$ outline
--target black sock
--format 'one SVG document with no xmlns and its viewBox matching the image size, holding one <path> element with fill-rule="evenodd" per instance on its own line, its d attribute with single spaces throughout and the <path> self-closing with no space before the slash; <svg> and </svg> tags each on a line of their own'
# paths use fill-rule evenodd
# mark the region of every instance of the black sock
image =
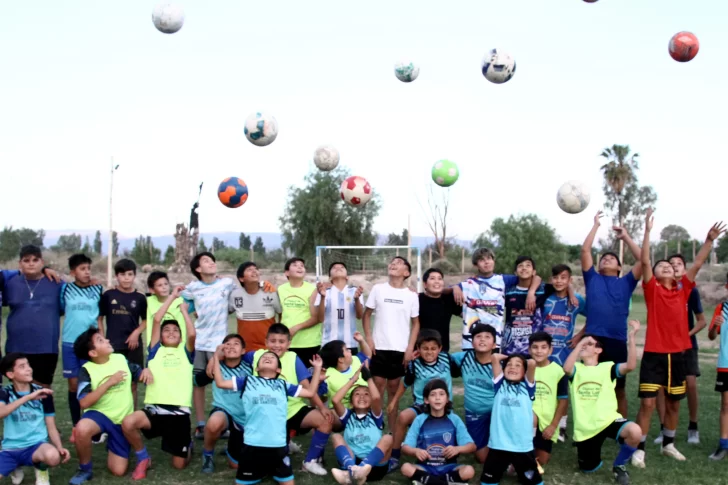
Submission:
<svg viewBox="0 0 728 485">
<path fill-rule="evenodd" d="M 71 417 L 73 425 L 74 426 L 80 421 L 81 413 L 80 405 L 75 392 L 68 392 L 68 401 L 70 412 Z"/>
<path fill-rule="evenodd" d="M 661 423 L 660 426 L 660 427 L 661 432 L 664 428 L 664 424 Z"/>
<path fill-rule="evenodd" d="M 662 446 L 664 447 L 670 444 L 674 443 L 674 436 L 669 436 L 663 435 L 663 441 Z"/>
<path fill-rule="evenodd" d="M 445 480 L 450 483 L 465 483 L 466 481 L 467 480 L 463 480 L 459 473 L 460 472 L 456 469 L 445 475 Z"/>
<path fill-rule="evenodd" d="M 645 449 L 645 441 L 641 441 L 638 446 L 638 450 L 640 450 L 644 451 Z"/>
<path fill-rule="evenodd" d="M 420 469 L 416 469 L 411 478 L 413 481 L 417 481 L 423 484 L 432 485 L 448 485 L 444 478 L 442 477 L 432 475 Z"/>
<path fill-rule="evenodd" d="M 693 421 L 690 421 L 689 423 L 688 430 L 693 430 L 697 431 L 698 429 L 698 423 Z"/>
</svg>

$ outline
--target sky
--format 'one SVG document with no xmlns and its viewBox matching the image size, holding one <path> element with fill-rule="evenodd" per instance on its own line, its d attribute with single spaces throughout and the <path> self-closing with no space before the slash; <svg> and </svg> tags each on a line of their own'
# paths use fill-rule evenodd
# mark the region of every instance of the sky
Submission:
<svg viewBox="0 0 728 485">
<path fill-rule="evenodd" d="M 186 221 L 200 182 L 204 182 L 200 211 L 201 231 L 278 232 L 289 186 L 302 184 L 317 146 L 330 143 L 341 152 L 341 165 L 368 179 L 384 204 L 374 226 L 380 234 L 402 231 L 410 214 L 413 235 L 426 236 L 429 231 L 420 205 L 433 163 L 444 158 L 457 162 L 462 176 L 451 189 L 450 235 L 469 240 L 488 229 L 493 218 L 532 212 L 548 220 L 565 243 L 580 243 L 590 228 L 594 213 L 603 206 L 599 153 L 608 145 L 627 144 L 640 155 L 639 182 L 652 185 L 658 194 L 654 238 L 665 225 L 677 223 L 702 240 L 713 222 L 725 218 L 725 128 L 728 37 L 725 32 L 728 4 L 717 0 L 601 0 L 591 5 L 580 0 L 460 0 L 448 2 L 426 0 L 312 1 L 184 0 L 185 25 L 177 34 L 165 35 L 155 30 L 150 17 L 156 1 L 38 0 L 0 4 L 0 224 L 54 230 L 108 229 L 110 159 L 120 166 L 114 177 L 114 228 L 123 236 L 172 234 L 176 222 Z M 514 78 L 502 86 L 487 82 L 479 70 L 482 58 L 494 46 L 511 53 L 518 63 Z M 244 138 L 243 122 L 251 112 L 268 111 L 279 120 L 279 138 L 267 147 L 255 147 Z M 578 216 L 561 213 L 555 202 L 558 186 L 570 179 L 582 180 L 591 190 L 591 206 Z M 667 44 L 673 33 L 690 30 L 701 40 L 699 56 L 684 65 L 669 58 Z M 228 176 L 242 177 L 250 188 L 248 203 L 231 210 L 217 202 L 216 186 Z M 394 62 L 407 59 L 420 65 L 420 77 L 408 85 L 395 79 Z"/>
</svg>

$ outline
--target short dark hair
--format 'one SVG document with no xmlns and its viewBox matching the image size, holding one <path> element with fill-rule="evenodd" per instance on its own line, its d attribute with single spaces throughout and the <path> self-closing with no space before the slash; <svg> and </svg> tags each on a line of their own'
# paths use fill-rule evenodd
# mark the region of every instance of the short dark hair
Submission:
<svg viewBox="0 0 728 485">
<path fill-rule="evenodd" d="M 658 264 L 662 263 L 666 263 L 671 266 L 669 260 L 665 259 L 658 259 L 660 260 L 656 260 L 652 267 L 653 274 Z"/>
<path fill-rule="evenodd" d="M 529 348 L 533 343 L 540 342 L 546 342 L 550 347 L 552 344 L 552 336 L 544 331 L 538 331 L 529 336 Z"/>
<path fill-rule="evenodd" d="M 422 281 L 426 284 L 430 276 L 434 273 L 438 274 L 442 277 L 444 278 L 444 274 L 443 273 L 440 269 L 436 268 L 428 268 L 423 275 Z"/>
<path fill-rule="evenodd" d="M 524 368 L 524 378 L 526 377 L 526 373 L 528 369 L 528 360 L 527 356 L 520 354 L 512 354 L 508 356 L 507 356 L 505 360 L 503 361 L 502 366 L 504 369 L 512 359 L 519 359 L 522 361 Z"/>
<path fill-rule="evenodd" d="M 674 258 L 679 258 L 682 262 L 684 266 L 688 266 L 684 257 L 681 253 L 674 253 L 667 258 L 668 262 L 672 260 Z"/>
<path fill-rule="evenodd" d="M 491 249 L 487 248 L 477 248 L 473 253 L 471 259 L 473 266 L 477 266 L 478 261 L 482 259 L 489 258 L 495 260 L 495 254 Z"/>
<path fill-rule="evenodd" d="M 258 267 L 256 263 L 249 261 L 247 261 L 243 263 L 238 267 L 236 275 L 239 281 L 243 277 L 246 270 L 251 267 L 255 267 L 257 269 Z"/>
<path fill-rule="evenodd" d="M 95 349 L 95 346 L 93 342 L 93 338 L 99 331 L 99 329 L 95 327 L 91 327 L 78 336 L 73 345 L 73 351 L 76 357 L 80 360 L 86 361 L 89 360 L 89 352 Z"/>
<path fill-rule="evenodd" d="M 397 259 L 401 260 L 406 267 L 407 267 L 409 275 L 411 276 L 412 272 L 412 268 L 410 262 L 405 258 L 401 256 L 395 256 L 391 261 L 397 260 Z"/>
<path fill-rule="evenodd" d="M 303 258 L 297 257 L 292 257 L 287 260 L 284 265 L 284 271 L 289 271 L 291 265 L 297 262 L 301 262 L 305 267 L 305 261 Z"/>
<path fill-rule="evenodd" d="M 27 356 L 25 354 L 17 352 L 10 352 L 4 356 L 0 362 L 0 375 L 1 375 L 9 379 L 6 374 L 14 370 L 17 361 L 23 359 L 27 359 Z"/>
<path fill-rule="evenodd" d="M 222 343 L 224 344 L 231 340 L 235 339 L 239 340 L 244 350 L 246 346 L 246 344 L 244 338 L 240 335 L 236 333 L 232 333 L 230 334 L 229 334 L 224 338 Z"/>
<path fill-rule="evenodd" d="M 328 271 L 328 275 L 330 276 L 333 266 L 338 265 L 342 265 L 347 271 L 348 273 L 348 268 L 344 262 L 338 261 L 333 261 L 329 266 Z"/>
<path fill-rule="evenodd" d="M 494 340 L 496 339 L 497 333 L 496 329 L 492 325 L 480 323 L 476 323 L 471 326 L 470 331 L 471 338 L 474 338 L 477 334 L 486 332 L 491 334 Z"/>
<path fill-rule="evenodd" d="M 570 277 L 572 274 L 572 272 L 571 267 L 565 264 L 557 264 L 552 267 L 552 276 L 557 276 L 562 273 L 567 271 Z"/>
<path fill-rule="evenodd" d="M 618 255 L 614 252 L 610 251 L 606 251 L 600 256 L 599 261 L 600 263 L 606 256 L 610 255 L 613 256 L 616 260 L 619 266 L 621 267 L 622 265 Z"/>
<path fill-rule="evenodd" d="M 173 325 L 177 327 L 180 331 L 181 333 L 181 328 L 178 321 L 177 320 L 168 318 L 162 321 L 160 327 L 160 340 L 161 338 L 161 332 L 164 327 L 168 325 Z"/>
<path fill-rule="evenodd" d="M 603 348 L 603 343 L 602 338 L 591 334 L 584 334 L 583 339 L 590 337 L 595 340 L 596 344 L 595 345 L 596 348 Z"/>
<path fill-rule="evenodd" d="M 136 276 L 137 268 L 135 262 L 130 259 L 119 259 L 114 266 L 114 271 L 116 275 L 130 271 L 133 271 Z"/>
<path fill-rule="evenodd" d="M 423 344 L 427 342 L 434 342 L 440 347 L 442 347 L 442 339 L 440 334 L 437 330 L 431 329 L 425 329 L 421 330 L 418 335 L 416 342 L 416 348 L 418 348 Z"/>
<path fill-rule="evenodd" d="M 213 253 L 208 251 L 204 251 L 196 254 L 190 262 L 190 267 L 191 271 L 195 277 L 199 280 L 201 279 L 201 275 L 197 270 L 200 266 L 200 259 L 206 256 L 210 258 L 216 263 L 216 259 Z"/>
<path fill-rule="evenodd" d="M 92 261 L 89 257 L 81 253 L 77 253 L 79 254 L 74 254 L 68 258 L 68 262 L 69 268 L 72 271 L 78 267 L 83 264 L 87 264 L 91 265 Z"/>
<path fill-rule="evenodd" d="M 155 283 L 160 279 L 165 279 L 169 280 L 167 273 L 162 271 L 154 271 L 150 273 L 147 279 L 147 285 L 150 290 L 154 287 Z"/>
<path fill-rule="evenodd" d="M 529 256 L 519 256 L 515 261 L 514 267 L 514 271 L 521 263 L 526 262 L 530 262 L 534 270 L 536 269 L 536 265 L 533 259 Z"/>
<path fill-rule="evenodd" d="M 323 367 L 328 368 L 336 368 L 339 359 L 343 357 L 346 346 L 345 342 L 341 340 L 331 340 L 321 347 L 319 354 L 322 360 Z"/>
<path fill-rule="evenodd" d="M 451 412 L 453 408 L 453 404 L 450 398 L 450 394 L 447 383 L 442 379 L 437 378 L 429 380 L 425 386 L 422 393 L 423 398 L 428 398 L 432 391 L 438 389 L 444 390 L 448 396 L 448 402 L 445 408 L 445 413 L 447 414 Z M 426 414 L 430 414 L 430 405 L 426 404 L 424 408 Z"/>
<path fill-rule="evenodd" d="M 41 250 L 38 246 L 32 245 L 26 245 L 20 248 L 19 255 L 20 260 L 28 256 L 35 256 L 42 259 L 42 254 Z"/>
<path fill-rule="evenodd" d="M 290 339 L 291 337 L 289 328 L 285 325 L 281 323 L 274 323 L 269 327 L 266 335 L 268 336 L 276 334 L 281 335 L 286 335 Z"/>
</svg>

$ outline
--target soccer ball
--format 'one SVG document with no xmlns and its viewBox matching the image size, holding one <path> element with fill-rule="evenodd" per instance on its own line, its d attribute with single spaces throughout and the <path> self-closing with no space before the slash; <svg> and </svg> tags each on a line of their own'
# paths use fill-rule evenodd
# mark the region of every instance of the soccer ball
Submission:
<svg viewBox="0 0 728 485">
<path fill-rule="evenodd" d="M 236 208 L 241 206 L 248 200 L 248 187 L 242 179 L 234 177 L 228 177 L 221 182 L 218 188 L 218 197 L 221 203 L 227 207 L 232 208 Z"/>
<path fill-rule="evenodd" d="M 585 3 L 595 3 L 599 0 L 584 0 Z"/>
<path fill-rule="evenodd" d="M 160 32 L 168 34 L 175 33 L 181 29 L 183 25 L 185 17 L 184 12 L 180 6 L 174 4 L 164 3 L 160 3 L 155 6 L 152 13 L 152 19 L 155 26 Z"/>
<path fill-rule="evenodd" d="M 482 65 L 482 73 L 488 81 L 498 84 L 504 83 L 510 80 L 513 76 L 516 70 L 516 65 L 515 61 L 511 55 L 498 49 L 493 49 L 483 58 Z"/>
<path fill-rule="evenodd" d="M 395 64 L 394 72 L 396 77 L 401 81 L 407 83 L 411 82 L 417 79 L 419 72 L 419 67 L 413 63 L 408 61 L 400 61 Z"/>
<path fill-rule="evenodd" d="M 343 181 L 340 188 L 340 197 L 348 204 L 355 206 L 364 206 L 369 202 L 373 195 L 372 189 L 369 183 L 365 178 L 358 176 L 350 176 Z"/>
<path fill-rule="evenodd" d="M 581 212 L 586 209 L 590 201 L 590 193 L 588 187 L 580 181 L 570 180 L 563 184 L 560 188 L 557 194 L 557 205 L 565 212 L 571 214 L 576 214 Z"/>
<path fill-rule="evenodd" d="M 432 180 L 438 185 L 444 187 L 448 187 L 454 184 L 459 179 L 459 171 L 457 165 L 453 162 L 449 160 L 440 160 L 433 165 L 432 170 Z"/>
<path fill-rule="evenodd" d="M 669 43 L 669 55 L 675 60 L 679 62 L 688 62 L 695 58 L 699 50 L 699 42 L 696 36 L 690 32 L 683 31 L 676 34 L 672 37 Z"/>
<path fill-rule="evenodd" d="M 323 171 L 329 171 L 334 169 L 338 165 L 340 158 L 338 150 L 331 146 L 319 146 L 314 153 L 314 163 L 316 167 Z"/>
<path fill-rule="evenodd" d="M 278 134 L 278 124 L 276 119 L 270 114 L 263 112 L 257 112 L 252 114 L 246 119 L 244 129 L 245 135 L 250 142 L 257 146 L 266 146 L 272 143 L 276 138 Z"/>
</svg>

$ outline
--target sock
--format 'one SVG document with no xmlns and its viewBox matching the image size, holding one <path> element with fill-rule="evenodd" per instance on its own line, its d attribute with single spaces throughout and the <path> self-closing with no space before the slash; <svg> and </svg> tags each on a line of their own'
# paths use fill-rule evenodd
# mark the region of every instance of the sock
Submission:
<svg viewBox="0 0 728 485">
<path fill-rule="evenodd" d="M 214 455 L 214 449 L 210 450 L 203 448 L 203 456 L 206 457 L 213 457 Z"/>
<path fill-rule="evenodd" d="M 399 449 L 392 449 L 391 456 L 392 459 L 399 460 L 401 456 L 401 449 L 397 448 Z"/>
<path fill-rule="evenodd" d="M 664 429 L 664 424 L 661 423 L 660 426 L 660 431 L 662 432 Z"/>
<path fill-rule="evenodd" d="M 721 438 L 719 442 L 719 445 L 721 449 L 728 449 L 728 439 L 725 439 Z"/>
<path fill-rule="evenodd" d="M 384 458 L 384 454 L 379 448 L 375 446 L 369 453 L 361 463 L 362 466 L 368 464 L 374 467 L 378 465 Z"/>
<path fill-rule="evenodd" d="M 698 429 L 698 423 L 694 421 L 690 421 L 689 423 L 688 430 L 692 430 L 697 431 Z"/>
<path fill-rule="evenodd" d="M 149 458 L 149 457 L 146 446 L 142 450 L 135 452 L 137 459 L 138 462 L 142 461 Z"/>
<path fill-rule="evenodd" d="M 424 484 L 431 485 L 449 485 L 445 478 L 440 476 L 432 475 L 420 469 L 416 469 L 413 474 L 411 478 L 413 481 L 417 481 Z"/>
<path fill-rule="evenodd" d="M 647 436 L 645 435 L 644 434 L 641 438 L 641 440 L 638 446 L 638 450 L 640 450 L 644 451 L 645 449 L 645 445 Z"/>
<path fill-rule="evenodd" d="M 72 422 L 74 426 L 80 421 L 81 413 L 80 405 L 77 396 L 76 392 L 68 392 L 68 401 L 71 417 Z"/>
<path fill-rule="evenodd" d="M 305 458 L 304 462 L 314 461 L 323 455 L 326 446 L 328 442 L 329 437 L 329 433 L 323 433 L 317 430 L 314 433 L 310 442 L 309 449 Z"/>
<path fill-rule="evenodd" d="M 567 420 L 568 416 L 566 415 L 565 415 L 561 417 L 559 424 L 559 428 L 564 429 L 564 431 L 567 427 Z"/>
<path fill-rule="evenodd" d="M 675 435 L 675 430 L 664 429 L 662 432 L 663 434 L 663 447 L 668 445 L 674 443 Z"/>
<path fill-rule="evenodd" d="M 346 446 L 341 445 L 335 448 L 335 455 L 342 469 L 347 470 L 356 464 L 355 460 L 354 460 Z"/>
<path fill-rule="evenodd" d="M 198 429 L 199 427 L 203 427 L 204 428 L 206 424 L 206 422 L 204 421 L 198 421 L 197 424 Z"/>
<path fill-rule="evenodd" d="M 532 432 L 532 437 L 535 437 L 537 433 L 538 428 L 537 427 L 533 427 Z"/>
<path fill-rule="evenodd" d="M 637 449 L 625 443 L 621 445 L 618 454 L 613 463 L 614 466 L 622 466 L 626 465 L 628 461 L 636 450 Z"/>
<path fill-rule="evenodd" d="M 91 472 L 92 470 L 92 462 L 90 461 L 89 463 L 83 464 L 79 463 L 79 469 L 82 471 L 87 472 Z"/>
<path fill-rule="evenodd" d="M 466 481 L 462 479 L 457 469 L 456 469 L 446 474 L 445 475 L 445 480 L 449 483 L 466 483 Z"/>
</svg>

